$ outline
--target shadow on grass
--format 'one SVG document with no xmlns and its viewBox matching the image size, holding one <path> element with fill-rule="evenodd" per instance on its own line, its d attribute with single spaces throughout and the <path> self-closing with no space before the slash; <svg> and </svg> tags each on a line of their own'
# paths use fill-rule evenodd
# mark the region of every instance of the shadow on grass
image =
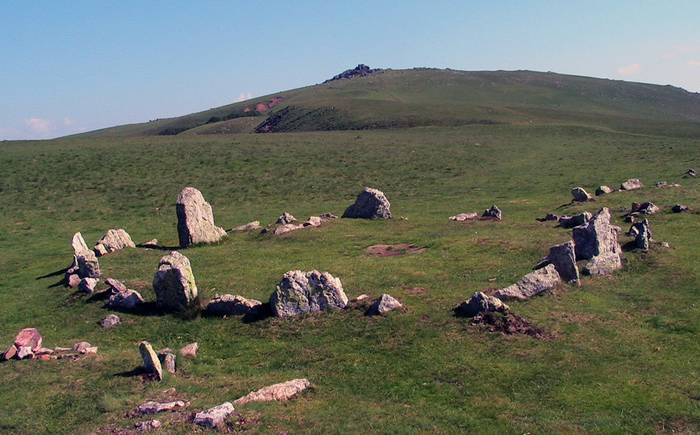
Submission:
<svg viewBox="0 0 700 435">
<path fill-rule="evenodd" d="M 36 277 L 35 280 L 39 280 L 56 276 L 63 275 L 67 272 L 70 267 L 64 267 L 64 268 Z"/>
<path fill-rule="evenodd" d="M 187 248 L 185 248 L 178 246 L 164 246 L 158 245 L 140 244 L 136 244 L 136 248 L 147 249 L 165 251 L 176 251 Z"/>
<path fill-rule="evenodd" d="M 269 303 L 262 303 L 255 312 L 247 313 L 242 317 L 241 321 L 246 324 L 253 323 L 264 320 L 268 318 L 273 317 L 273 314 Z"/>
<path fill-rule="evenodd" d="M 130 370 L 116 373 L 112 376 L 119 377 L 142 377 L 148 375 L 148 373 L 145 369 L 144 367 L 140 366 Z"/>
</svg>

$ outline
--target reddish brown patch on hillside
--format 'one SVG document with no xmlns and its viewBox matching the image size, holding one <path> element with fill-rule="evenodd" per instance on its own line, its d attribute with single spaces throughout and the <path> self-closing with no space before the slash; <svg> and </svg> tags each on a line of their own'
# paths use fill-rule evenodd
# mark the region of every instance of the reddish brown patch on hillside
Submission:
<svg viewBox="0 0 700 435">
<path fill-rule="evenodd" d="M 266 102 L 259 102 L 255 104 L 254 109 L 249 106 L 244 109 L 244 112 L 247 113 L 253 111 L 253 110 L 259 113 L 263 113 L 274 107 L 279 104 L 284 100 L 284 97 L 276 96 Z"/>
<path fill-rule="evenodd" d="M 427 248 L 422 248 L 415 245 L 402 243 L 403 244 L 388 245 L 380 244 L 371 246 L 366 249 L 366 253 L 369 255 L 383 257 L 397 256 L 411 254 L 419 254 L 425 252 Z"/>
<path fill-rule="evenodd" d="M 426 293 L 427 289 L 422 287 L 411 287 L 413 288 L 408 288 L 404 289 L 405 292 L 410 295 L 422 295 Z"/>
</svg>

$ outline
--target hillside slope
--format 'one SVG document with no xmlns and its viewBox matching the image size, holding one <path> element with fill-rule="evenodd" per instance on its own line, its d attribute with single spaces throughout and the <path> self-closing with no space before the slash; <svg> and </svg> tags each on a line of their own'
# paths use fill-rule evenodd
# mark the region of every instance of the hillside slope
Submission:
<svg viewBox="0 0 700 435">
<path fill-rule="evenodd" d="M 291 90 L 179 117 L 109 128 L 83 134 L 89 136 L 121 136 L 174 135 L 189 131 L 194 134 L 223 134 L 231 132 L 268 132 L 350 130 L 478 124 L 512 123 L 585 125 L 629 131 L 690 136 L 700 135 L 700 95 L 675 87 L 530 71 L 485 71 L 475 72 L 429 69 L 382 70 L 363 77 L 330 81 L 322 84 Z"/>
</svg>

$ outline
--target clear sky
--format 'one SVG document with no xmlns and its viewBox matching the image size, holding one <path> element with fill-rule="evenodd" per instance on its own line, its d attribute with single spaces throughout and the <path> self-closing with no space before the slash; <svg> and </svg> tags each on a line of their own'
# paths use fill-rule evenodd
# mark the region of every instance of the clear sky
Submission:
<svg viewBox="0 0 700 435">
<path fill-rule="evenodd" d="M 438 1 L 326 0 L 206 1 L 0 0 L 0 139 L 47 138 L 109 126 L 189 113 L 247 98 L 319 82 L 358 63 L 387 68 L 434 67 L 470 70 L 529 69 L 674 85 L 700 92 L 700 0 L 684 0 Z"/>
</svg>

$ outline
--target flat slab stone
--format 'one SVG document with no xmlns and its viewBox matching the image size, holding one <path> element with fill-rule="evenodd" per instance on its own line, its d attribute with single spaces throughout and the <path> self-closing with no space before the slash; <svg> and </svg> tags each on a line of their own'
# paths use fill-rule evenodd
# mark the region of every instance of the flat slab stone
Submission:
<svg viewBox="0 0 700 435">
<path fill-rule="evenodd" d="M 234 412 L 234 406 L 229 402 L 225 402 L 225 403 L 201 412 L 196 413 L 195 417 L 193 422 L 198 425 L 210 428 L 215 428 L 220 427 L 228 416 Z"/>
<path fill-rule="evenodd" d="M 494 296 L 502 300 L 525 300 L 554 288 L 560 283 L 560 277 L 553 264 L 551 264 L 527 274 L 516 283 L 508 287 L 495 291 Z"/>
<path fill-rule="evenodd" d="M 307 379 L 304 378 L 300 379 L 296 379 L 268 386 L 252 392 L 232 402 L 237 405 L 242 405 L 247 403 L 256 402 L 281 401 L 286 401 L 292 399 L 302 392 L 312 387 L 312 385 Z"/>
</svg>

